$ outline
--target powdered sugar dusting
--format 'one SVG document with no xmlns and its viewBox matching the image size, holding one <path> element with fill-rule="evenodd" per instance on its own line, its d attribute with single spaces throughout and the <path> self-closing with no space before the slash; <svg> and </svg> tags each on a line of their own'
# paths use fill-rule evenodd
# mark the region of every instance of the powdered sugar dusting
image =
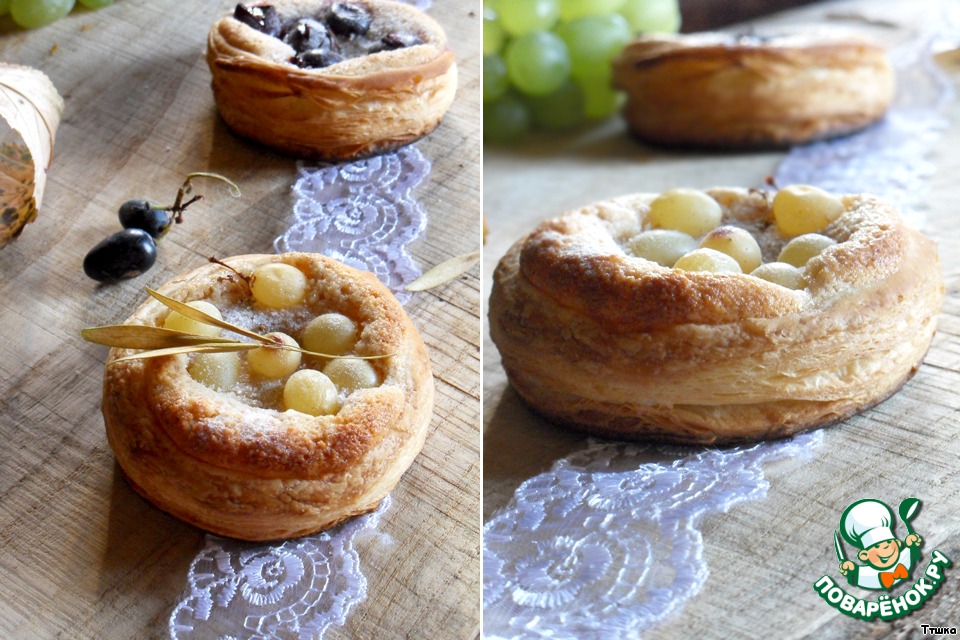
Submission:
<svg viewBox="0 0 960 640">
<path fill-rule="evenodd" d="M 298 305 L 285 309 L 269 309 L 248 303 L 240 303 L 220 310 L 225 321 L 261 334 L 272 332 L 281 332 L 298 339 L 304 326 L 317 315 L 312 309 L 304 305 Z M 239 339 L 246 339 L 241 336 L 235 336 Z"/>
</svg>

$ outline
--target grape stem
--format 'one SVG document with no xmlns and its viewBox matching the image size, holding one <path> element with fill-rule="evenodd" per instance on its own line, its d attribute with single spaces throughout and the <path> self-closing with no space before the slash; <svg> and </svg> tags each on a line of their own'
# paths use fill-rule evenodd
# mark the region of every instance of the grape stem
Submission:
<svg viewBox="0 0 960 640">
<path fill-rule="evenodd" d="M 238 186 L 231 180 L 219 174 L 206 172 L 191 172 L 186 177 L 178 191 L 174 204 L 168 207 L 161 209 L 173 213 L 172 219 L 177 225 L 182 222 L 182 215 L 185 209 L 198 200 L 203 199 L 203 195 L 197 195 L 184 202 L 184 197 L 192 191 L 191 179 L 199 177 L 209 178 L 222 181 L 228 184 L 231 188 L 230 192 L 233 197 L 241 197 L 241 192 Z"/>
<path fill-rule="evenodd" d="M 210 256 L 207 260 L 211 263 L 216 264 L 225 268 L 237 275 L 247 286 L 248 293 L 252 293 L 251 278 L 248 276 L 242 273 L 235 268 L 219 259 L 214 256 Z"/>
<path fill-rule="evenodd" d="M 181 223 L 183 218 L 182 215 L 184 210 L 190 205 L 199 200 L 203 199 L 203 195 L 197 195 L 185 202 L 182 202 L 182 189 L 178 194 L 177 200 L 175 202 L 171 207 L 165 210 L 171 211 L 174 214 L 172 218 L 174 223 L 179 224 Z"/>
</svg>

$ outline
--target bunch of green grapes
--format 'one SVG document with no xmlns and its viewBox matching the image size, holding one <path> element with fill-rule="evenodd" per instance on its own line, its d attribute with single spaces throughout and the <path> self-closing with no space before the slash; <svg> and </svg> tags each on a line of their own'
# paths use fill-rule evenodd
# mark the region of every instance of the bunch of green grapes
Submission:
<svg viewBox="0 0 960 640">
<path fill-rule="evenodd" d="M 0 16 L 10 14 L 14 22 L 19 26 L 25 28 L 36 28 L 48 25 L 67 15 L 77 3 L 89 9 L 98 9 L 112 4 L 114 0 L 0 0 Z"/>
<path fill-rule="evenodd" d="M 613 59 L 635 34 L 677 32 L 680 22 L 678 0 L 484 0 L 483 53 L 484 138 L 498 142 L 517 141 L 531 126 L 549 130 L 561 130 L 573 127 L 588 119 L 597 120 L 607 118 L 617 110 L 619 97 L 611 85 Z"/>
</svg>

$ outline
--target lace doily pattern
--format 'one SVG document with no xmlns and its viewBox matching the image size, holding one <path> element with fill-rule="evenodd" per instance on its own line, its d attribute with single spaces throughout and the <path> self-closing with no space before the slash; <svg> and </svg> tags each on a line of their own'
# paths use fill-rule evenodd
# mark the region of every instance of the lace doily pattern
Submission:
<svg viewBox="0 0 960 640">
<path fill-rule="evenodd" d="M 343 625 L 351 608 L 366 598 L 367 581 L 360 570 L 360 560 L 353 541 L 365 530 L 375 528 L 382 513 L 389 509 L 389 495 L 375 513 L 354 519 L 327 532 L 278 544 L 245 543 L 207 535 L 204 549 L 194 560 L 188 573 L 189 593 L 173 610 L 169 623 L 171 640 L 311 640 L 321 638 L 330 626 Z"/>
<path fill-rule="evenodd" d="M 649 462 L 651 456 L 675 456 L 681 449 L 591 442 L 586 449 L 555 463 L 552 469 L 521 484 L 509 505 L 484 526 L 484 631 L 486 639 L 549 638 L 556 640 L 635 639 L 699 592 L 709 573 L 702 558 L 703 544 L 697 525 L 703 514 L 724 512 L 737 503 L 765 496 L 768 486 L 761 465 L 774 458 L 807 454 L 823 438 L 820 432 L 798 436 L 786 443 L 764 444 L 730 450 L 710 450 L 684 456 L 669 462 Z"/>
<path fill-rule="evenodd" d="M 296 197 L 293 224 L 274 244 L 278 252 L 303 251 L 323 254 L 354 267 L 372 272 L 405 304 L 411 295 L 403 289 L 422 272 L 407 250 L 407 246 L 421 235 L 426 226 L 427 216 L 421 204 L 414 198 L 413 191 L 429 173 L 431 164 L 415 146 L 407 146 L 395 152 L 346 164 L 299 165 L 298 178 L 293 188 Z"/>
</svg>

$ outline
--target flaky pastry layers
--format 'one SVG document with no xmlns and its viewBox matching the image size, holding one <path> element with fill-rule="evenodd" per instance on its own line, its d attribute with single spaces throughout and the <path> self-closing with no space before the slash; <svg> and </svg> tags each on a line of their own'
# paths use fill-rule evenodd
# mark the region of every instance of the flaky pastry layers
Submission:
<svg viewBox="0 0 960 640">
<path fill-rule="evenodd" d="M 852 133 L 882 118 L 894 95 L 894 74 L 883 48 L 857 38 L 787 36 L 764 38 L 715 34 L 644 36 L 628 45 L 614 63 L 614 85 L 628 93 L 624 113 L 633 134 L 657 144 L 695 147 L 734 148 L 773 147 L 797 144 Z"/>
<path fill-rule="evenodd" d="M 513 246 L 496 268 L 489 306 L 490 330 L 513 388 L 530 405 L 551 420 L 605 435 L 686 443 L 717 444 L 780 437 L 831 423 L 871 406 L 891 395 L 915 372 L 932 339 L 944 291 L 934 243 L 907 227 L 891 207 L 868 195 L 842 196 L 845 212 L 821 232 L 838 242 L 806 264 L 806 289 L 794 291 L 749 275 L 680 271 L 625 254 L 620 244 L 643 229 L 654 193 L 610 199 L 545 222 Z M 766 260 L 774 260 L 784 243 L 772 222 L 772 195 L 758 190 L 715 189 L 706 191 L 722 205 L 724 224 L 743 226 L 757 235 Z"/>
<path fill-rule="evenodd" d="M 352 58 L 324 68 L 299 68 L 290 62 L 296 52 L 287 44 L 227 15 L 212 26 L 208 37 L 207 60 L 213 76 L 212 85 L 217 108 L 228 126 L 240 135 L 294 156 L 331 160 L 350 160 L 386 152 L 417 140 L 436 128 L 453 101 L 458 80 L 454 53 L 447 48 L 447 39 L 441 27 L 430 17 L 408 4 L 383 0 L 356 0 L 352 2 L 368 9 L 373 17 L 369 33 L 383 35 L 399 30 L 420 36 L 423 44 Z M 335 0 L 271 0 L 282 22 L 321 13 Z"/>
<path fill-rule="evenodd" d="M 434 387 L 427 352 L 418 333 L 395 298 L 372 274 L 361 272 L 317 254 L 235 256 L 225 261 L 244 274 L 267 262 L 285 262 L 306 273 L 309 289 L 302 305 L 315 314 L 334 310 L 352 317 L 362 328 L 355 350 L 358 356 L 393 354 L 390 358 L 370 360 L 382 381 L 379 387 L 352 392 L 335 415 L 315 417 L 301 413 L 250 406 L 235 394 L 218 392 L 193 379 L 187 370 L 188 356 L 180 355 L 106 364 L 102 407 L 108 439 L 119 464 L 137 491 L 158 507 L 187 522 L 217 534 L 247 540 L 271 540 L 298 536 L 325 529 L 353 516 L 373 510 L 398 481 L 422 447 L 431 415 Z M 249 293 L 238 277 L 218 265 L 209 265 L 178 277 L 159 290 L 180 301 L 206 300 L 223 309 L 242 303 Z M 127 324 L 162 325 L 168 309 L 151 298 L 127 320 Z M 112 349 L 110 359 L 133 352 Z"/>
</svg>

